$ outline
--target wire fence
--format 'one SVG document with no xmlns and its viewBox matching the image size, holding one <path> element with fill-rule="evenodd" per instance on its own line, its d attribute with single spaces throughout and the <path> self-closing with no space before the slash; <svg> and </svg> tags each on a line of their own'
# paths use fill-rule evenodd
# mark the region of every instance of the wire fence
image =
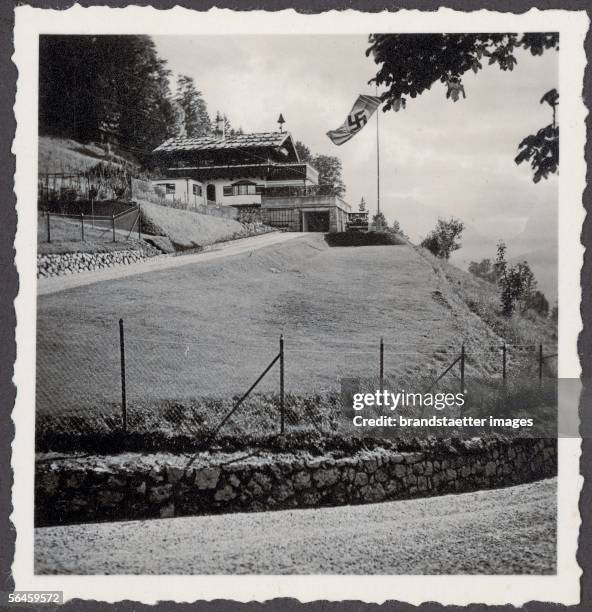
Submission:
<svg viewBox="0 0 592 612">
<path fill-rule="evenodd" d="M 379 341 L 358 342 L 353 348 L 346 340 L 326 351 L 289 338 L 262 338 L 259 344 L 237 342 L 231 345 L 218 343 L 215 337 L 207 340 L 173 337 L 132 326 L 127 328 L 122 320 L 119 325 L 105 322 L 105 333 L 86 336 L 73 335 L 66 330 L 37 331 L 37 442 L 47 446 L 57 436 L 62 439 L 103 436 L 116 432 L 125 436 L 150 436 L 156 445 L 174 438 L 184 438 L 188 445 L 202 447 L 225 440 L 243 444 L 284 434 L 312 433 L 323 436 L 352 432 L 344 411 L 354 392 L 373 392 L 378 389 L 470 391 L 476 395 L 489 392 L 488 384 L 506 385 L 513 381 L 553 379 L 556 375 L 556 349 L 554 345 L 501 345 L 468 350 L 462 345 L 445 360 L 426 368 L 420 351 Z M 485 383 L 480 366 L 484 362 L 495 365 L 497 371 Z"/>
<path fill-rule="evenodd" d="M 38 242 L 83 242 L 88 241 L 93 243 L 126 241 L 132 238 L 141 238 L 141 211 L 139 206 L 127 207 L 121 212 L 108 215 L 96 214 L 92 205 L 89 210 L 85 212 L 65 214 L 47 211 L 38 213 Z"/>
</svg>

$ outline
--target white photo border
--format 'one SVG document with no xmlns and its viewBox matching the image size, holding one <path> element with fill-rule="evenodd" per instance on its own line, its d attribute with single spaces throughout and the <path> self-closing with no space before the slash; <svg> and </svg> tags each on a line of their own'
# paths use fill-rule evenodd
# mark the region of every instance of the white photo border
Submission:
<svg viewBox="0 0 592 612">
<path fill-rule="evenodd" d="M 220 34 L 354 34 L 374 32 L 495 32 L 556 31 L 560 33 L 559 74 L 561 140 L 560 144 L 561 176 L 559 183 L 559 378 L 579 378 L 581 372 L 577 349 L 578 336 L 582 328 L 580 275 L 584 250 L 579 240 L 585 213 L 581 199 L 586 185 L 586 164 L 584 159 L 586 110 L 582 97 L 585 63 L 584 40 L 590 23 L 584 11 L 532 9 L 520 15 L 483 10 L 466 12 L 443 9 L 427 13 L 416 10 L 370 13 L 349 10 L 303 15 L 293 10 L 240 12 L 216 8 L 203 13 L 179 7 L 165 11 L 149 7 L 75 7 L 62 11 L 19 6 L 15 11 L 15 52 L 13 58 L 18 70 L 15 112 L 17 123 L 13 152 L 16 156 L 15 186 L 18 220 L 15 247 L 20 286 L 15 305 L 17 317 L 17 354 L 14 377 L 17 393 L 13 418 L 16 430 L 12 451 L 14 524 L 17 532 L 13 570 L 16 590 L 64 590 L 64 599 L 78 598 L 114 602 L 126 599 L 152 604 L 160 600 L 183 602 L 224 598 L 245 602 L 291 596 L 303 602 L 319 600 L 380 602 L 395 600 L 418 604 L 427 601 L 460 605 L 475 603 L 520 605 L 531 600 L 569 604 L 579 603 L 581 571 L 576 559 L 580 521 L 578 502 L 583 480 L 579 472 L 581 439 L 559 438 L 557 575 L 544 576 L 401 576 L 302 576 L 61 576 L 35 575 L 33 564 L 33 514 L 36 294 L 36 190 L 37 186 L 38 42 L 39 34 L 175 34 L 179 35 Z"/>
</svg>

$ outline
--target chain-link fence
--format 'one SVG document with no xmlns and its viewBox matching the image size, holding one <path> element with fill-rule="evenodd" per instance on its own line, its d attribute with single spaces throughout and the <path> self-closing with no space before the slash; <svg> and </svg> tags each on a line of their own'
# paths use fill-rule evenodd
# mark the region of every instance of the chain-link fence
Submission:
<svg viewBox="0 0 592 612">
<path fill-rule="evenodd" d="M 95 243 L 114 242 L 121 242 L 141 235 L 141 217 L 139 207 L 128 207 L 117 214 L 105 215 L 95 214 L 93 208 L 79 214 L 65 214 L 46 211 L 38 213 L 38 242 L 42 243 L 81 242 L 87 241 Z"/>
<path fill-rule="evenodd" d="M 202 447 L 213 442 L 241 446 L 259 443 L 281 434 L 329 436 L 354 434 L 347 416 L 353 394 L 385 389 L 416 391 L 470 391 L 481 403 L 494 406 L 490 399 L 495 389 L 507 388 L 512 380 L 521 385 L 524 381 L 556 378 L 554 345 L 483 347 L 479 350 L 446 348 L 449 361 L 437 360 L 428 365 L 426 355 L 435 348 L 428 345 L 417 350 L 369 340 L 350 346 L 345 339 L 324 350 L 310 347 L 306 339 L 263 338 L 258 342 L 219 342 L 215 339 L 169 337 L 160 330 L 109 322 L 101 335 L 72 334 L 67 328 L 37 331 L 37 442 L 48 448 L 59 438 L 61 447 L 81 437 L 98 440 L 114 432 L 156 447 L 180 440 L 186 447 Z M 495 371 L 484 377 L 483 362 Z M 528 385 L 517 401 L 524 401 Z"/>
</svg>

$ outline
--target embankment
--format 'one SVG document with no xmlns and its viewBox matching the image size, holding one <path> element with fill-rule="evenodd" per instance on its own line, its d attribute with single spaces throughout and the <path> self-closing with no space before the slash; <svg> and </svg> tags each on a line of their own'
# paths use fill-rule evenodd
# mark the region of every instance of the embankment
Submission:
<svg viewBox="0 0 592 612">
<path fill-rule="evenodd" d="M 142 232 L 148 234 L 168 236 L 178 250 L 184 250 L 197 248 L 216 243 L 265 233 L 273 229 L 257 223 L 244 223 L 231 219 L 163 206 L 148 202 L 141 202 L 142 220 Z"/>
</svg>

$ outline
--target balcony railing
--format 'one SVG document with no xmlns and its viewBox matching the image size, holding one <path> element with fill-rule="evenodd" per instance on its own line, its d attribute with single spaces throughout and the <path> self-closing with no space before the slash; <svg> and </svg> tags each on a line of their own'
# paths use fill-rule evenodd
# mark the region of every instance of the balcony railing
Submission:
<svg viewBox="0 0 592 612">
<path fill-rule="evenodd" d="M 332 185 L 309 185 L 307 186 L 280 186 L 264 187 L 262 194 L 262 198 L 291 197 L 329 196 L 335 196 Z"/>
</svg>

